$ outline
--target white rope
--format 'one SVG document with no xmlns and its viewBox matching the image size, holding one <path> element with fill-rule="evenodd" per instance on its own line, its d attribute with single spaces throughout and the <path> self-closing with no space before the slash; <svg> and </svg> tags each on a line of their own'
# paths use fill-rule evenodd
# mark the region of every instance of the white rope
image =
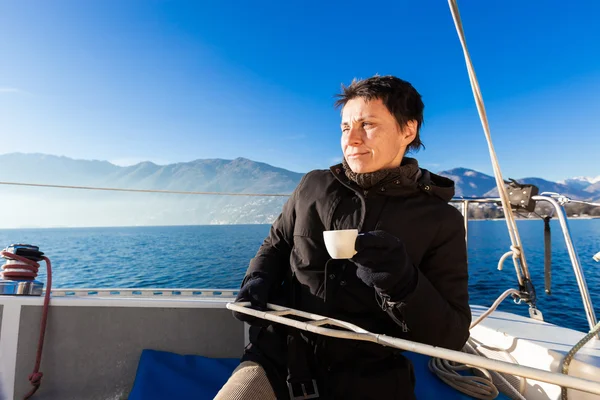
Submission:
<svg viewBox="0 0 600 400">
<path fill-rule="evenodd" d="M 515 267 L 515 271 L 517 276 L 518 282 L 522 282 L 522 277 L 520 268 L 518 266 L 518 258 L 521 253 L 519 249 L 513 246 L 509 246 L 511 250 L 502 255 L 498 263 L 497 269 L 501 271 L 503 267 L 505 261 L 508 257 L 512 256 L 513 260 L 513 264 Z"/>
<path fill-rule="evenodd" d="M 530 277 L 522 247 L 520 238 L 506 189 L 504 183 L 499 164 L 492 141 L 489 125 L 484 105 L 483 99 L 468 50 L 460 16 L 456 0 L 448 0 L 449 5 L 463 51 L 470 82 L 481 122 L 483 127 L 488 146 L 497 186 L 504 212 L 512 247 L 519 250 L 518 260 L 522 271 L 523 278 L 530 279 Z M 522 277 L 518 274 L 519 284 L 523 285 Z M 517 258 L 513 261 L 517 263 Z M 518 264 L 514 267 L 519 268 Z"/>
<path fill-rule="evenodd" d="M 474 398 L 483 399 L 494 399 L 498 396 L 499 392 L 494 384 L 491 376 L 487 370 L 474 367 L 469 367 L 465 365 L 455 363 L 439 358 L 431 358 L 428 365 L 431 372 L 438 376 L 444 382 L 451 387 Z M 463 376 L 458 371 L 475 369 L 476 368 L 486 377 L 468 376 Z"/>
<path fill-rule="evenodd" d="M 480 316 L 471 324 L 469 329 L 473 329 L 476 326 L 488 316 L 495 311 L 502 301 L 507 297 L 512 294 L 520 295 L 520 291 L 513 289 L 508 289 L 500 295 L 497 299 L 487 311 Z"/>
<path fill-rule="evenodd" d="M 522 393 L 516 389 L 513 385 L 509 383 L 503 375 L 495 371 L 491 370 L 485 370 L 482 368 L 477 368 L 478 371 L 483 371 L 487 372 L 486 376 L 489 376 L 489 384 L 493 385 L 499 393 L 498 387 L 500 385 L 504 388 L 503 393 L 508 396 L 512 399 L 519 400 L 526 400 Z M 469 353 L 478 355 L 483 357 L 487 357 L 477 349 L 475 343 L 473 339 L 469 339 L 463 350 Z M 508 353 L 504 351 L 512 359 L 515 364 L 518 364 L 514 358 Z"/>
<path fill-rule="evenodd" d="M 475 366 L 468 366 L 463 364 L 451 362 L 440 358 L 431 358 L 428 366 L 431 372 L 435 374 L 448 385 L 456 390 L 466 394 L 472 397 L 487 400 L 496 398 L 500 391 L 497 386 L 501 386 L 504 388 L 503 393 L 507 395 L 512 399 L 521 400 L 526 400 L 522 394 L 506 380 L 503 375 L 495 371 Z M 488 358 L 484 354 L 477 350 L 475 342 L 470 338 L 463 349 L 464 352 Z M 457 372 L 463 370 L 476 370 L 483 376 L 468 376 L 462 375 Z"/>
<path fill-rule="evenodd" d="M 463 51 L 470 82 L 479 115 L 485 135 L 500 199 L 503 207 L 509 235 L 511 242 L 510 251 L 503 255 L 498 264 L 498 269 L 501 270 L 504 262 L 508 257 L 512 256 L 519 284 L 523 287 L 524 279 L 530 280 L 530 276 L 516 223 L 505 186 L 498 160 L 493 144 L 483 99 L 467 47 L 466 40 L 456 0 L 448 0 L 453 19 Z M 458 365 L 433 358 L 430 362 L 430 369 L 444 381 L 454 388 L 474 397 L 482 399 L 493 399 L 498 395 L 498 391 L 493 382 L 491 374 L 487 371 L 477 368 L 486 377 L 463 377 L 455 371 L 469 368 L 465 365 Z M 512 288 L 502 294 L 487 311 L 471 324 L 471 328 L 477 325 L 496 309 L 505 298 L 512 294 L 521 294 Z M 495 373 L 495 377 L 503 383 L 511 393 L 512 398 L 523 399 L 522 394 L 517 392 L 506 380 L 503 376 Z M 470 338 L 464 350 L 483 356 L 476 348 Z"/>
<path fill-rule="evenodd" d="M 86 186 L 64 185 L 42 184 L 14 182 L 0 182 L 0 185 L 25 186 L 32 187 L 60 188 L 63 189 L 78 189 L 87 190 L 108 191 L 131 192 L 151 193 L 172 194 L 201 195 L 213 195 L 236 196 L 286 197 L 290 197 L 290 194 L 277 194 L 255 193 L 242 193 L 220 192 L 190 191 L 161 190 L 145 189 L 128 189 L 118 188 L 96 187 Z"/>
<path fill-rule="evenodd" d="M 508 391 L 512 399 L 516 399 L 523 400 L 524 398 L 502 375 L 494 371 L 489 371 L 483 368 L 452 362 L 437 357 L 429 359 L 429 370 L 451 387 L 459 391 L 475 398 L 487 400 L 494 399 L 498 396 L 499 391 L 494 383 L 494 379 L 501 382 Z M 493 312 L 495 311 L 502 301 L 512 294 L 520 295 L 520 292 L 514 289 L 508 289 L 499 296 L 489 309 L 481 315 L 471 324 L 469 329 L 473 329 Z M 473 339 L 469 339 L 462 351 L 475 355 L 486 357 L 484 354 L 477 350 L 476 344 Z M 466 376 L 460 374 L 456 371 L 469 370 L 474 369 L 478 371 L 484 376 Z"/>
</svg>

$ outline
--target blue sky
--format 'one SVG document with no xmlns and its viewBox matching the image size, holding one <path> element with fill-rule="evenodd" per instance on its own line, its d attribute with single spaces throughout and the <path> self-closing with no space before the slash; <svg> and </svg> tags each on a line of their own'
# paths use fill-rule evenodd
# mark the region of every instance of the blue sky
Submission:
<svg viewBox="0 0 600 400">
<path fill-rule="evenodd" d="M 393 74 L 410 81 L 422 93 L 426 108 L 422 135 L 426 148 L 415 155 L 424 167 L 436 171 L 461 166 L 492 173 L 487 147 L 475 108 L 461 50 L 445 0 L 360 2 L 344 1 L 262 2 L 113 0 L 93 1 L 0 0 L 0 152 L 39 152 L 86 159 L 103 159 L 126 165 L 143 160 L 165 163 L 207 158 L 245 157 L 300 172 L 326 167 L 340 158 L 339 137 L 339 113 L 331 106 L 341 84 L 376 74 Z M 600 128 L 600 23 L 600 2 L 459 1 L 468 43 L 485 100 L 494 140 L 504 178 L 534 176 L 557 180 L 580 175 L 599 176 Z"/>
</svg>

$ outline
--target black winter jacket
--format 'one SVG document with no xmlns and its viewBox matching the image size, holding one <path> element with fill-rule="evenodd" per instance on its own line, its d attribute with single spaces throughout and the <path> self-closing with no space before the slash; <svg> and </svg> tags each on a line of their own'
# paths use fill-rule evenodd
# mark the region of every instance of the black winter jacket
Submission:
<svg viewBox="0 0 600 400">
<path fill-rule="evenodd" d="M 250 263 L 244 282 L 256 274 L 267 276 L 272 286 L 269 302 L 289 305 L 295 308 L 351 322 L 369 331 L 456 350 L 460 350 L 468 339 L 471 316 L 469 305 L 467 258 L 464 223 L 461 213 L 447 202 L 454 196 L 454 182 L 421 169 L 421 177 L 415 182 L 398 177 L 381 182 L 366 192 L 347 178 L 340 163 L 329 170 L 318 170 L 307 173 L 284 206 L 281 214 L 273 224 L 268 236 Z M 370 399 L 412 399 L 415 382 L 411 364 L 398 350 L 367 342 L 339 339 L 302 333 L 313 375 L 317 379 L 321 398 Z M 356 275 L 356 267 L 351 261 L 330 259 L 324 245 L 323 230 L 358 228 L 359 232 L 383 230 L 402 240 L 411 261 L 418 271 L 413 287 L 391 307 L 374 290 L 363 283 Z M 278 398 L 288 398 L 287 377 L 287 342 L 290 329 L 277 323 L 266 327 L 251 327 L 250 340 L 243 359 L 256 361 L 264 367 Z M 295 277 L 293 299 L 289 283 L 290 270 Z"/>
</svg>

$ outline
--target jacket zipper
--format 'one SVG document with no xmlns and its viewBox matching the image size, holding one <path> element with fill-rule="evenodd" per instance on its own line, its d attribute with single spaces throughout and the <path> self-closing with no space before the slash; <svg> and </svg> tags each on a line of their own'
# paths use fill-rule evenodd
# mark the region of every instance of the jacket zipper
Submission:
<svg viewBox="0 0 600 400">
<path fill-rule="evenodd" d="M 359 223 L 357 227 L 356 227 L 359 231 L 360 232 L 364 223 L 365 218 L 366 214 L 366 197 L 368 193 L 368 190 L 362 190 L 354 188 L 352 186 L 338 178 L 337 179 L 337 175 L 336 178 L 341 184 L 349 189 L 358 195 L 361 199 L 361 218 Z"/>
<path fill-rule="evenodd" d="M 402 313 L 402 309 L 405 304 L 401 302 L 395 307 L 391 306 L 387 304 L 386 300 L 382 298 L 383 302 L 380 305 L 384 311 L 388 311 L 388 315 L 390 315 L 395 322 L 401 327 L 403 333 L 408 333 L 410 330 L 408 326 L 403 318 Z M 363 189 L 362 192 L 363 196 L 362 201 L 362 216 L 361 221 L 358 228 L 360 230 L 362 227 L 366 213 L 366 200 L 368 196 L 369 190 Z M 338 179 L 338 180 L 342 185 L 347 187 L 355 192 L 360 195 L 360 192 Z M 400 318 L 394 311 L 395 310 L 400 313 Z M 388 309 L 392 308 L 392 310 Z M 327 273 L 327 267 L 326 270 Z"/>
<path fill-rule="evenodd" d="M 403 333 L 408 333 L 410 330 L 402 314 L 402 310 L 406 304 L 403 302 L 390 302 L 387 297 L 380 294 L 376 291 L 376 297 L 379 304 L 383 311 L 387 312 L 390 317 L 401 327 Z"/>
<path fill-rule="evenodd" d="M 407 325 L 405 321 L 402 320 L 401 323 L 402 331 L 403 333 L 407 333 L 409 330 Z"/>
<path fill-rule="evenodd" d="M 401 312 L 401 306 L 399 307 L 390 307 L 390 309 L 388 309 L 388 315 L 390 315 L 396 322 L 401 328 L 403 333 L 408 333 L 410 330 Z"/>
</svg>

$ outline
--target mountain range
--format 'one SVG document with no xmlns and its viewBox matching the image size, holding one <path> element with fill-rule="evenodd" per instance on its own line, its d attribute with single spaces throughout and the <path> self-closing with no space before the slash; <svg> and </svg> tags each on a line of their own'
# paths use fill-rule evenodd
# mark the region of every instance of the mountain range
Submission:
<svg viewBox="0 0 600 400">
<path fill-rule="evenodd" d="M 0 185 L 0 196 L 4 210 L 0 228 L 55 226 L 116 226 L 202 224 L 238 224 L 271 223 L 279 213 L 287 197 L 270 197 L 158 194 L 96 191 Z M 291 193 L 304 174 L 241 158 L 232 160 L 208 159 L 163 165 L 146 162 L 126 167 L 118 166 L 106 161 L 80 160 L 55 155 L 11 153 L 0 156 L 0 181 L 45 184 L 140 189 L 209 192 L 282 194 Z M 533 177 L 517 179 L 516 181 L 535 184 L 542 191 L 558 192 L 575 199 L 600 201 L 600 176 L 594 178 L 576 177 L 560 182 L 555 182 Z M 497 196 L 494 177 L 466 168 L 455 168 L 437 173 L 456 181 L 456 197 Z"/>
<path fill-rule="evenodd" d="M 555 182 L 536 177 L 515 178 L 515 180 L 520 183 L 532 184 L 538 187 L 540 193 L 545 192 L 552 192 L 559 193 L 573 199 L 592 201 L 600 200 L 600 176 L 595 177 L 576 177 L 559 182 Z M 437 172 L 439 174 L 447 177 L 453 180 L 456 186 L 456 197 L 498 197 L 498 192 L 494 177 L 466 168 L 455 168 L 450 170 Z M 502 177 L 507 180 L 507 176 Z"/>
</svg>

